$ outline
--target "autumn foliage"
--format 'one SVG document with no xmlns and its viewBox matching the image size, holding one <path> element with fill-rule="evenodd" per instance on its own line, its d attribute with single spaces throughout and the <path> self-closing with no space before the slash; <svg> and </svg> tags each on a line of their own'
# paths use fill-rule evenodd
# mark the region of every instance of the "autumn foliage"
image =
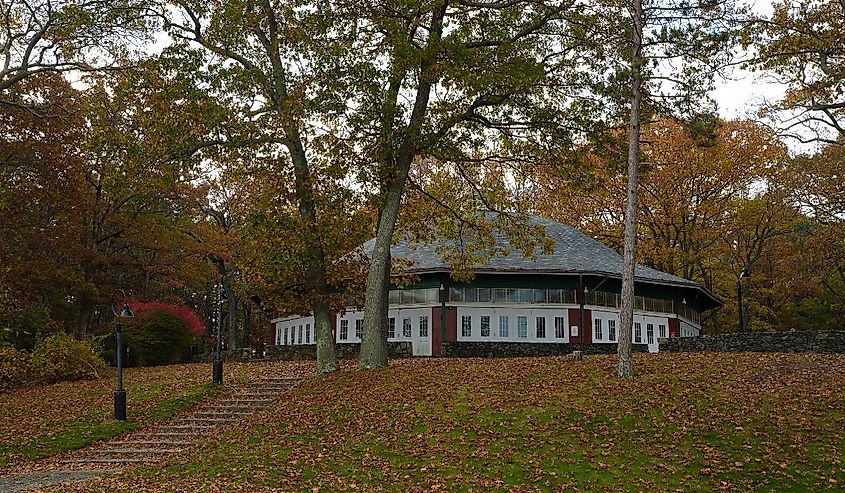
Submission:
<svg viewBox="0 0 845 493">
<path fill-rule="evenodd" d="M 186 306 L 169 304 L 161 302 L 144 302 L 136 301 L 129 304 L 135 315 L 140 316 L 146 312 L 159 311 L 163 311 L 169 313 L 183 321 L 187 326 L 189 334 L 194 337 L 199 337 L 203 335 L 205 331 L 205 325 L 194 310 Z"/>
</svg>

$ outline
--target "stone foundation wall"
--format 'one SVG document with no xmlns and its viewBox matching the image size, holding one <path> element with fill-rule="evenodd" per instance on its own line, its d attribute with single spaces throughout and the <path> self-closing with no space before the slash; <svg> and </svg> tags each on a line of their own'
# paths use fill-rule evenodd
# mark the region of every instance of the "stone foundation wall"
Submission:
<svg viewBox="0 0 845 493">
<path fill-rule="evenodd" d="M 316 360 L 316 344 L 310 345 L 274 346 L 267 346 L 265 358 L 269 360 L 284 360 L 288 361 L 299 360 Z M 360 343 L 337 343 L 335 347 L 337 359 L 357 359 L 360 351 Z M 391 358 L 400 358 L 412 356 L 412 344 L 409 342 L 388 342 L 388 356 Z"/>
<path fill-rule="evenodd" d="M 511 342 L 443 342 L 443 354 L 447 357 L 520 357 L 543 356 L 558 356 L 571 354 L 574 350 L 582 350 L 581 344 L 559 343 L 533 343 Z M 584 354 L 615 354 L 617 350 L 617 344 L 586 344 L 583 348 Z M 632 352 L 648 352 L 647 344 L 632 344 Z"/>
<path fill-rule="evenodd" d="M 753 332 L 707 335 L 695 337 L 664 339 L 659 339 L 659 352 L 713 351 L 718 352 L 788 352 L 845 353 L 845 331 L 803 331 L 785 332 Z"/>
</svg>

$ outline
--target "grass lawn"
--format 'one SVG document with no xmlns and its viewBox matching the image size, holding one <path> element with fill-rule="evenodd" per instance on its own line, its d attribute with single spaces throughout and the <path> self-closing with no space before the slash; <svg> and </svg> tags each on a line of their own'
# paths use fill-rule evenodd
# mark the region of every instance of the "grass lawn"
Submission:
<svg viewBox="0 0 845 493">
<path fill-rule="evenodd" d="M 85 446 L 97 440 L 109 438 L 168 418 L 187 408 L 204 397 L 216 391 L 211 384 L 211 364 L 191 364 L 145 368 L 129 368 L 124 371 L 124 384 L 127 391 L 128 421 L 124 423 L 113 421 L 113 394 L 116 383 L 116 370 L 98 380 L 61 383 L 0 394 L 0 467 L 27 462 Z M 263 365 L 226 364 L 226 380 L 231 381 L 247 381 L 273 366 Z M 307 364 L 286 364 L 292 368 L 308 368 Z M 285 364 L 278 365 L 287 371 Z"/>
<path fill-rule="evenodd" d="M 63 491 L 292 491 L 433 491 L 557 491 L 573 489 L 584 491 L 843 491 L 845 482 L 845 355 L 701 354 L 636 355 L 637 378 L 631 383 L 616 379 L 614 356 L 592 356 L 579 363 L 563 358 L 398 361 L 385 371 L 362 373 L 349 370 L 303 384 L 286 401 L 203 443 L 200 449 L 174 456 L 162 465 L 88 483 L 59 488 Z"/>
</svg>

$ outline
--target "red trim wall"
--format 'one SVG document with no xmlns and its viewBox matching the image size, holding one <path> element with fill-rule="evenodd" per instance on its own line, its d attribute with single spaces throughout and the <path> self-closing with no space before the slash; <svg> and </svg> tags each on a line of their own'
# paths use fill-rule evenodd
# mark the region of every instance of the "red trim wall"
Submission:
<svg viewBox="0 0 845 493">
<path fill-rule="evenodd" d="M 432 313 L 431 317 L 432 323 L 432 356 L 442 356 L 441 325 L 441 307 L 432 307 Z"/>
<path fill-rule="evenodd" d="M 455 307 L 447 307 L 446 320 L 446 341 L 457 341 L 457 311 Z"/>
<path fill-rule="evenodd" d="M 674 338 L 679 337 L 679 329 L 678 331 L 679 325 L 677 318 L 668 318 L 669 338 Z"/>
<path fill-rule="evenodd" d="M 584 310 L 584 327 L 580 327 L 580 308 L 570 308 L 568 311 L 568 325 L 566 329 L 568 334 L 571 326 L 579 326 L 579 333 L 578 337 L 569 336 L 570 343 L 581 343 L 582 341 L 587 344 L 592 343 L 592 326 L 593 326 L 591 310 L 587 309 Z"/>
</svg>

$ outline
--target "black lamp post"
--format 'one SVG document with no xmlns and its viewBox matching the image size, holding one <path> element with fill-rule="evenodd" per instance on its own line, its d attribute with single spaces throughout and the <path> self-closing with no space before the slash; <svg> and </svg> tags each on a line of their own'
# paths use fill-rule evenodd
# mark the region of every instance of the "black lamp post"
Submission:
<svg viewBox="0 0 845 493">
<path fill-rule="evenodd" d="M 743 314 L 742 293 L 742 279 L 751 277 L 747 269 L 743 269 L 740 274 L 736 282 L 737 294 L 738 310 L 739 332 L 745 332 L 745 323 Z"/>
<path fill-rule="evenodd" d="M 222 349 L 222 309 L 224 297 L 222 282 L 221 284 L 218 302 L 218 311 L 215 355 L 213 363 L 213 384 L 223 384 L 223 372 Z"/>
<path fill-rule="evenodd" d="M 440 356 L 443 356 L 443 345 L 445 341 L 446 335 L 446 297 L 447 295 L 445 283 L 441 282 L 439 289 L 441 309 L 440 330 Z"/>
<path fill-rule="evenodd" d="M 120 314 L 117 315 L 116 330 L 116 354 L 117 376 L 117 388 L 114 394 L 114 416 L 116 421 L 126 421 L 127 412 L 126 409 L 126 392 L 123 387 L 123 358 L 122 335 L 122 319 L 126 317 L 131 317 L 134 315 L 128 304 L 124 304 Z"/>
</svg>

